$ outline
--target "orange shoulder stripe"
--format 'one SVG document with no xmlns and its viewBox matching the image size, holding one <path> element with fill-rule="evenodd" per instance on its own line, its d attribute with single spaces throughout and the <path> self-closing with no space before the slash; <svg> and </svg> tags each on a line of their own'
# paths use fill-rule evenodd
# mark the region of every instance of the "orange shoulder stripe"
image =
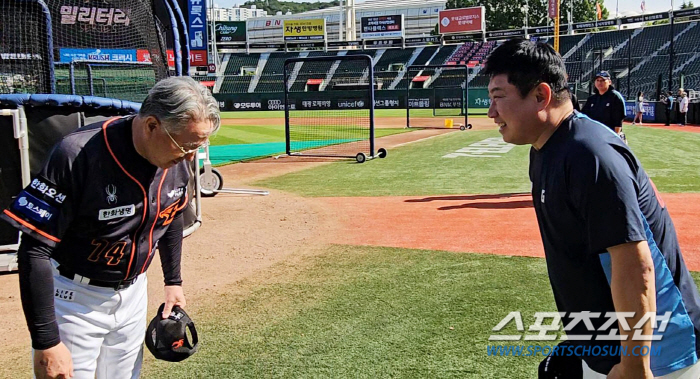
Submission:
<svg viewBox="0 0 700 379">
<path fill-rule="evenodd" d="M 31 230 L 44 237 L 48 239 L 57 243 L 61 243 L 61 240 L 47 233 L 40 230 L 31 224 L 20 218 L 8 210 L 4 210 L 4 213 L 17 222 Z"/>
</svg>

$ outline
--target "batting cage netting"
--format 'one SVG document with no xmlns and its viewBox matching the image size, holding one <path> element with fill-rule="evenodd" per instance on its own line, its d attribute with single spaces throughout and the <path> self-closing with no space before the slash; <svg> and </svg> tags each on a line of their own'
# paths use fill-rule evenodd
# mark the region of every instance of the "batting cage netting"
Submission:
<svg viewBox="0 0 700 379">
<path fill-rule="evenodd" d="M 163 26 L 156 16 L 155 2 L 151 0 L 2 0 L 0 4 L 0 22 L 2 29 L 0 36 L 0 93 L 53 93 L 112 97 L 129 100 L 141 101 L 155 82 L 168 76 L 166 37 Z"/>
<path fill-rule="evenodd" d="M 408 67 L 406 73 L 408 80 L 406 82 L 407 110 L 406 115 L 408 128 L 458 128 L 463 130 L 472 128 L 468 121 L 468 67 L 463 65 L 420 65 Z"/>
<path fill-rule="evenodd" d="M 356 158 L 359 163 L 376 156 L 383 157 L 387 154 L 383 148 L 375 152 L 374 139 L 374 76 L 371 57 L 359 53 L 350 52 L 343 56 L 317 56 L 287 59 L 284 65 L 286 148 L 288 155 L 302 155 L 306 156 Z"/>
</svg>

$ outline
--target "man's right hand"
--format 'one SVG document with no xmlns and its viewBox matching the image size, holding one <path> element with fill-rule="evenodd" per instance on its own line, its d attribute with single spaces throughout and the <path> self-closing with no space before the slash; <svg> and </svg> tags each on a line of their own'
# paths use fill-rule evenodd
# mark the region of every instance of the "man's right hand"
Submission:
<svg viewBox="0 0 700 379">
<path fill-rule="evenodd" d="M 72 358 L 70 352 L 62 342 L 55 346 L 45 350 L 34 350 L 34 372 L 37 379 L 63 379 L 72 378 L 74 375 Z"/>
</svg>

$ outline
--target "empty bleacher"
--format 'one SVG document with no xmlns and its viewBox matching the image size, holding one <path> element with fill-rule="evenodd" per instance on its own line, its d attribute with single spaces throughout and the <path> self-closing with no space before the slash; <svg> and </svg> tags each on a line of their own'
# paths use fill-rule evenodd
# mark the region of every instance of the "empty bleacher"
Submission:
<svg viewBox="0 0 700 379">
<path fill-rule="evenodd" d="M 241 71 L 243 67 L 256 67 L 260 58 L 260 54 L 230 54 L 227 66 L 224 71 L 224 77 L 219 93 L 243 93 L 248 92 L 249 85 L 253 77 L 252 75 L 243 75 Z"/>
<path fill-rule="evenodd" d="M 400 64 L 406 65 L 416 48 L 408 48 L 406 49 L 387 49 L 381 57 L 374 67 L 374 73 L 376 81 L 384 86 L 388 87 L 393 81 L 399 73 L 399 69 L 391 65 Z"/>
<path fill-rule="evenodd" d="M 255 93 L 276 92 L 284 92 L 284 87 L 283 83 L 284 77 L 284 73 L 283 73 L 285 61 L 290 58 L 295 58 L 299 56 L 299 54 L 295 52 L 293 53 L 271 53 L 264 67 L 257 85 L 255 89 Z"/>
<path fill-rule="evenodd" d="M 309 79 L 325 79 L 327 74 L 335 61 L 329 61 L 313 62 L 309 61 L 303 63 L 298 73 L 295 81 L 291 87 L 291 91 L 304 91 L 306 84 Z M 314 51 L 309 53 L 308 57 L 335 56 L 335 52 Z"/>
</svg>

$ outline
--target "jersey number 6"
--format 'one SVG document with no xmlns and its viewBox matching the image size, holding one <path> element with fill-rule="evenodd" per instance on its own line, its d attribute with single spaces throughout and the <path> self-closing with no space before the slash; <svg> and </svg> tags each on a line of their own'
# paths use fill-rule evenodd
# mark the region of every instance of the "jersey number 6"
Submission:
<svg viewBox="0 0 700 379">
<path fill-rule="evenodd" d="M 124 255 L 124 249 L 126 246 L 126 241 L 119 241 L 112 243 L 104 239 L 97 240 L 95 239 L 90 242 L 95 248 L 87 259 L 92 262 L 98 262 L 102 256 L 107 260 L 107 265 L 113 266 L 118 264 Z"/>
</svg>

